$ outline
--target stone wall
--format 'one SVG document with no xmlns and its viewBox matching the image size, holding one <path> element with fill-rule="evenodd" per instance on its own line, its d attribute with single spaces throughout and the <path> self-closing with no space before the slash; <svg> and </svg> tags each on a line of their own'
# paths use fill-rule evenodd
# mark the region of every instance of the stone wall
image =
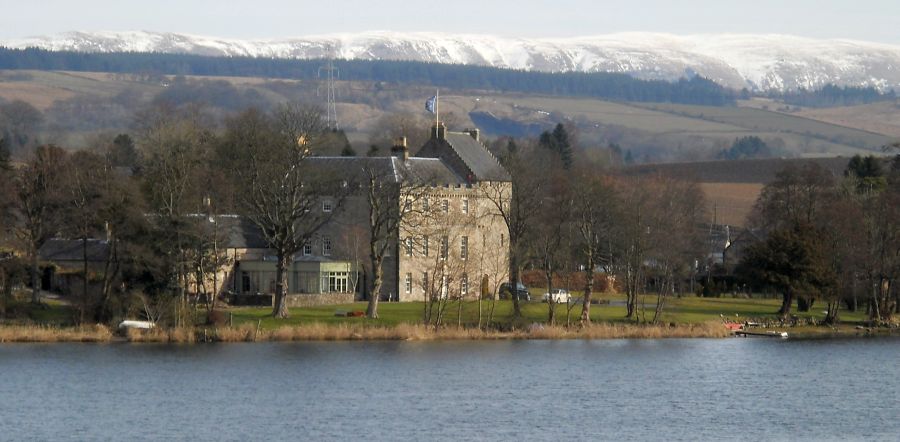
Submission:
<svg viewBox="0 0 900 442">
<path fill-rule="evenodd" d="M 355 295 L 351 293 L 328 293 L 326 294 L 291 294 L 287 295 L 285 301 L 288 307 L 305 307 L 323 305 L 347 304 L 355 301 Z"/>
</svg>

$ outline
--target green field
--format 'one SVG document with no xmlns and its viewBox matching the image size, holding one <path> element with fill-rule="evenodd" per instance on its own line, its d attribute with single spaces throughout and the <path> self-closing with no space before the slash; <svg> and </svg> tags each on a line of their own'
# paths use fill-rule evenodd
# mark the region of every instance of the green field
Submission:
<svg viewBox="0 0 900 442">
<path fill-rule="evenodd" d="M 234 326 L 248 323 L 259 324 L 262 329 L 272 329 L 285 325 L 296 325 L 316 323 L 335 324 L 348 323 L 387 326 L 403 323 L 415 324 L 422 322 L 424 303 L 418 302 L 403 303 L 380 303 L 378 319 L 336 317 L 335 311 L 365 311 L 366 303 L 291 309 L 289 319 L 276 319 L 271 316 L 271 308 L 233 308 L 226 311 L 226 315 L 233 315 Z M 724 317 L 739 323 L 747 319 L 775 319 L 781 301 L 776 299 L 708 298 L 684 297 L 668 299 L 662 321 L 680 324 L 697 324 L 713 321 L 721 321 Z M 622 298 L 604 298 L 614 304 L 594 304 L 591 309 L 591 320 L 598 322 L 625 323 L 625 309 Z M 546 323 L 548 315 L 548 304 L 533 301 L 523 303 L 521 324 Z M 512 303 L 508 301 L 497 301 L 493 320 L 497 325 L 509 324 L 512 319 Z M 476 302 L 464 302 L 462 311 L 461 324 L 472 325 L 477 323 L 478 307 Z M 816 304 L 811 312 L 796 314 L 801 318 L 814 318 L 820 322 L 824 317 L 824 305 Z M 444 316 L 444 323 L 450 325 L 457 324 L 457 303 L 450 303 Z M 648 295 L 643 300 L 646 304 L 646 312 L 640 319 L 652 320 L 656 297 Z M 851 323 L 864 320 L 864 313 L 841 312 L 841 320 Z M 566 324 L 566 306 L 558 305 L 556 310 L 557 324 Z M 576 323 L 581 313 L 580 305 L 571 309 L 571 320 Z M 491 302 L 482 300 L 483 318 L 486 323 Z"/>
</svg>

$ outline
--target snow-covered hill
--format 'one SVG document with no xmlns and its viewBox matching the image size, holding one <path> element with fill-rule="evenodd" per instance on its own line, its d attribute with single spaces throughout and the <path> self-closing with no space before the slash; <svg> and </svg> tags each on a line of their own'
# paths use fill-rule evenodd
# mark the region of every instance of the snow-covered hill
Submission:
<svg viewBox="0 0 900 442">
<path fill-rule="evenodd" d="M 653 33 L 625 33 L 562 39 L 505 38 L 486 35 L 457 35 L 433 33 L 406 33 L 378 32 L 313 36 L 275 40 L 238 40 L 178 34 L 135 31 L 131 32 L 71 32 L 57 35 L 0 41 L 0 45 L 14 48 L 37 47 L 52 50 L 69 50 L 89 52 L 129 51 L 282 58 L 315 58 L 407 60 L 478 65 L 544 71 L 623 72 L 640 78 L 672 80 L 698 74 L 730 87 L 757 90 L 786 90 L 800 87 L 817 88 L 829 83 L 900 90 L 900 46 L 848 40 L 822 40 L 782 35 L 748 35 L 726 34 L 681 36 Z"/>
</svg>

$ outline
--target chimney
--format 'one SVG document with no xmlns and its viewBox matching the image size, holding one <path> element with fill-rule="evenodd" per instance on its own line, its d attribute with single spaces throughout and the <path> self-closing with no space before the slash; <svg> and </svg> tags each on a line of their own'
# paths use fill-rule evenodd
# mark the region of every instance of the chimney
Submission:
<svg viewBox="0 0 900 442">
<path fill-rule="evenodd" d="M 469 134 L 474 140 L 479 141 L 479 129 L 475 128 L 476 129 L 468 129 L 464 131 Z"/>
<path fill-rule="evenodd" d="M 394 145 L 391 150 L 391 155 L 401 158 L 405 163 L 409 158 L 409 151 L 407 145 L 407 141 L 406 137 L 399 137 L 394 140 Z"/>
<path fill-rule="evenodd" d="M 444 124 L 439 122 L 432 127 L 432 131 L 431 138 L 436 139 L 442 140 L 446 139 L 446 128 Z"/>
</svg>

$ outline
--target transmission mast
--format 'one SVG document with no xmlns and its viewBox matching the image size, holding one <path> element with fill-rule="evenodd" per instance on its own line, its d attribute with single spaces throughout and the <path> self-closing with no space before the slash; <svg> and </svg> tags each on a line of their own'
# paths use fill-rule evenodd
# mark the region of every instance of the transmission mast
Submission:
<svg viewBox="0 0 900 442">
<path fill-rule="evenodd" d="M 318 76 L 321 80 L 323 77 L 323 71 L 325 74 L 324 78 L 326 82 L 327 95 L 326 114 L 326 123 L 328 127 L 335 130 L 339 129 L 335 101 L 336 96 L 335 89 L 335 80 L 339 75 L 339 70 L 335 67 L 331 58 L 329 58 L 326 65 L 319 68 L 318 72 Z"/>
</svg>

